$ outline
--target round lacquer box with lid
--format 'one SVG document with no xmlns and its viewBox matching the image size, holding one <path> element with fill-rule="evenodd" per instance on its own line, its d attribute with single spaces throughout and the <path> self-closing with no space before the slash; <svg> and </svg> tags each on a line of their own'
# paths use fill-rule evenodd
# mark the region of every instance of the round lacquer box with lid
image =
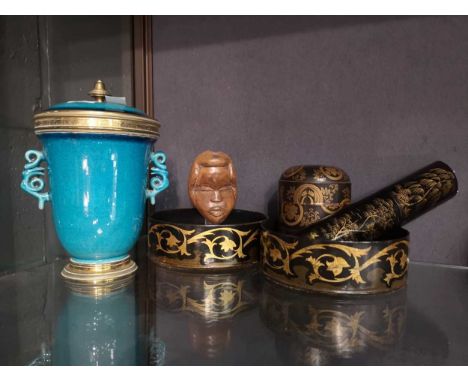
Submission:
<svg viewBox="0 0 468 382">
<path fill-rule="evenodd" d="M 25 155 L 27 163 L 24 167 L 21 188 L 38 199 L 41 210 L 48 201 L 51 205 L 54 224 L 59 240 L 72 259 L 61 274 L 66 278 L 86 282 L 107 281 L 126 276 L 136 271 L 136 266 L 129 256 L 129 252 L 136 242 L 143 223 L 146 198 L 154 205 L 156 194 L 168 187 L 168 176 L 165 164 L 165 153 L 152 151 L 152 146 L 159 136 L 160 123 L 137 109 L 121 104 L 105 102 L 106 91 L 103 83 L 99 80 L 90 94 L 96 101 L 75 101 L 54 105 L 50 109 L 34 115 L 34 129 L 43 146 L 43 151 L 29 150 Z M 41 161 L 47 162 L 48 191 L 45 191 L 45 168 L 40 166 Z M 152 163 L 150 186 L 147 189 L 147 176 L 150 161 Z"/>
<path fill-rule="evenodd" d="M 340 168 L 328 166 L 310 165 L 291 166 L 280 176 L 278 193 L 279 205 L 279 218 L 280 228 L 286 231 L 295 232 L 333 214 L 351 202 L 351 182 L 349 176 Z"/>
</svg>

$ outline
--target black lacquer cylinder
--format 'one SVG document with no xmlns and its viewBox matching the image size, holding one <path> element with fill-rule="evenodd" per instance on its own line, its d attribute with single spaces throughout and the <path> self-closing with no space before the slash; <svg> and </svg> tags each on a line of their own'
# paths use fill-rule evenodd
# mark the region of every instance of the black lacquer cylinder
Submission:
<svg viewBox="0 0 468 382">
<path fill-rule="evenodd" d="M 149 220 L 150 226 L 148 232 L 148 242 L 150 253 L 157 263 L 168 268 L 175 268 L 189 270 L 231 270 L 237 268 L 250 267 L 259 261 L 261 224 L 266 218 L 262 213 L 235 209 L 222 224 L 204 224 L 204 218 L 194 209 L 177 209 L 160 211 L 151 216 Z"/>
<path fill-rule="evenodd" d="M 378 239 L 384 234 L 416 218 L 454 196 L 458 190 L 457 179 L 452 169 L 445 163 L 438 161 L 427 166 L 391 185 L 356 203 L 351 204 L 335 214 L 302 230 L 298 234 L 304 241 L 314 241 L 323 239 L 330 240 L 373 240 Z"/>
</svg>

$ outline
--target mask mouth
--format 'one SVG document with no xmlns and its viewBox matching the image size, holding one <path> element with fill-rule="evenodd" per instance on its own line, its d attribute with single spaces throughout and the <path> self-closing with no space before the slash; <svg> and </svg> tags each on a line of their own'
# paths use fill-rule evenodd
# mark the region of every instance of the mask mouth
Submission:
<svg viewBox="0 0 468 382">
<path fill-rule="evenodd" d="M 209 209 L 210 214 L 216 217 L 219 217 L 223 215 L 224 211 L 225 210 L 221 207 L 213 207 Z"/>
</svg>

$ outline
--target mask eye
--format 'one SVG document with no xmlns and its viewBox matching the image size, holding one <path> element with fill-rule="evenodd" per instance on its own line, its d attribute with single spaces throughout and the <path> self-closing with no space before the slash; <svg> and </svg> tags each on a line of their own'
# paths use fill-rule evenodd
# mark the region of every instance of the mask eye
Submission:
<svg viewBox="0 0 468 382">
<path fill-rule="evenodd" d="M 226 186 L 221 188 L 218 190 L 221 192 L 228 192 L 233 190 L 232 186 Z"/>
<path fill-rule="evenodd" d="M 200 186 L 196 188 L 196 191 L 201 192 L 211 192 L 215 191 L 211 188 L 206 186 Z"/>
</svg>

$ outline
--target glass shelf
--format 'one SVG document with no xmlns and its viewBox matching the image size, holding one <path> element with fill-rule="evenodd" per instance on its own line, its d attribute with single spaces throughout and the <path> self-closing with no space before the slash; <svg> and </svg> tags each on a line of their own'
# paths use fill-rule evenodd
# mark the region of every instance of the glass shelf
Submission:
<svg viewBox="0 0 468 382">
<path fill-rule="evenodd" d="M 219 273 L 189 273 L 157 267 L 147 256 L 146 238 L 142 237 L 133 255 L 139 267 L 135 278 L 124 280 L 109 288 L 88 288 L 67 284 L 59 275 L 66 262 L 62 260 L 0 278 L 0 365 L 395 365 L 453 365 L 466 364 L 468 359 L 468 268 L 418 263 L 410 263 L 408 288 L 387 295 L 359 296 L 349 298 L 302 294 L 274 285 L 263 279 L 256 269 Z"/>
</svg>

